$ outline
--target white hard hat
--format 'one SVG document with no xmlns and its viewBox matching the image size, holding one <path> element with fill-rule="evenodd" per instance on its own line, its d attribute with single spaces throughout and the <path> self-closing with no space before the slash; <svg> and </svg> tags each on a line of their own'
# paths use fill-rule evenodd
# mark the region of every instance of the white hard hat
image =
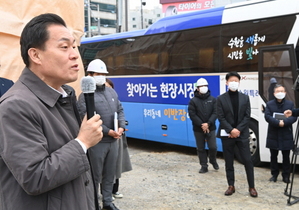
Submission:
<svg viewBox="0 0 299 210">
<path fill-rule="evenodd" d="M 196 85 L 197 87 L 200 86 L 208 85 L 208 83 L 206 79 L 202 78 L 200 78 L 199 80 L 198 78 Z"/>
<path fill-rule="evenodd" d="M 87 71 L 87 72 L 91 72 L 102 73 L 108 74 L 107 68 L 105 64 L 102 60 L 98 59 L 94 59 L 96 60 L 91 61 L 88 66 Z"/>
</svg>

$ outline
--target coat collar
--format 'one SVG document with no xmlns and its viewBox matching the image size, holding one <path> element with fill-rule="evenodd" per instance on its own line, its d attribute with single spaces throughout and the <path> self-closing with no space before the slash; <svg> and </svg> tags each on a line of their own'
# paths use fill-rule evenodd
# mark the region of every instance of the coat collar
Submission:
<svg viewBox="0 0 299 210">
<path fill-rule="evenodd" d="M 33 94 L 46 104 L 51 107 L 55 107 L 54 106 L 58 100 L 62 95 L 61 94 L 50 87 L 38 77 L 29 69 L 25 67 L 19 79 Z"/>
</svg>

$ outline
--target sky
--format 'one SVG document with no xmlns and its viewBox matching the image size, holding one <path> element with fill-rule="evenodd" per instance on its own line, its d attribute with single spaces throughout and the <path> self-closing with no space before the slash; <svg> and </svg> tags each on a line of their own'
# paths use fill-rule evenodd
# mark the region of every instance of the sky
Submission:
<svg viewBox="0 0 299 210">
<path fill-rule="evenodd" d="M 156 6 L 157 6 L 161 7 L 160 0 L 142 0 L 144 2 L 146 2 L 146 6 L 145 4 L 144 9 L 151 9 L 155 7 Z M 129 2 L 130 6 L 129 5 L 130 9 L 135 9 L 136 7 L 140 7 L 141 4 L 141 0 L 130 0 Z"/>
</svg>

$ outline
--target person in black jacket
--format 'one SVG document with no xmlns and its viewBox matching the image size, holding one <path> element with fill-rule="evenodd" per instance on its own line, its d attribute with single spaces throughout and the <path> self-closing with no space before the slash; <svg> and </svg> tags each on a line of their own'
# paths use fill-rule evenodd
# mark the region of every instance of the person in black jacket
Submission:
<svg viewBox="0 0 299 210">
<path fill-rule="evenodd" d="M 222 142 L 223 152 L 225 162 L 225 166 L 227 182 L 229 187 L 224 193 L 227 197 L 235 193 L 235 189 L 234 152 L 236 146 L 240 152 L 241 157 L 243 161 L 246 173 L 250 196 L 255 197 L 259 196 L 255 188 L 254 175 L 254 169 L 253 164 L 251 159 L 251 155 L 249 145 L 249 125 L 251 113 L 251 109 L 249 96 L 242 93 L 238 91 L 241 78 L 241 76 L 236 72 L 233 71 L 226 74 L 225 78 L 228 91 L 217 97 L 217 114 L 220 125 L 217 133 L 217 137 L 221 138 Z"/>
<path fill-rule="evenodd" d="M 293 102 L 285 99 L 286 93 L 285 88 L 281 85 L 276 85 L 274 88 L 274 93 L 275 99 L 267 102 L 265 112 L 265 118 L 268 123 L 268 132 L 267 136 L 266 147 L 270 149 L 271 159 L 270 163 L 271 173 L 272 176 L 269 181 L 276 182 L 279 174 L 279 167 L 277 159 L 278 153 L 280 149 L 283 157 L 283 165 L 282 163 L 283 170 L 282 175 L 284 183 L 289 183 L 290 169 L 290 150 L 294 148 L 293 134 L 292 125 L 296 120 L 297 118 L 293 116 L 286 118 L 283 114 L 285 110 L 293 110 L 294 106 Z"/>
<path fill-rule="evenodd" d="M 4 96 L 4 94 L 9 88 L 13 86 L 14 82 L 11 80 L 4 78 L 0 77 L 0 98 L 3 94 Z"/>
<path fill-rule="evenodd" d="M 208 172 L 207 156 L 207 152 L 205 150 L 205 142 L 207 141 L 208 146 L 209 150 L 209 161 L 213 166 L 214 169 L 217 170 L 219 169 L 216 159 L 217 149 L 215 131 L 216 130 L 215 121 L 217 117 L 216 110 L 216 99 L 210 95 L 210 90 L 208 90 L 208 83 L 205 78 L 200 78 L 197 82 L 197 87 L 194 93 L 194 97 L 189 101 L 188 110 L 190 118 L 192 122 L 194 134 L 196 141 L 198 158 L 201 166 L 199 173 L 204 173 Z"/>
</svg>

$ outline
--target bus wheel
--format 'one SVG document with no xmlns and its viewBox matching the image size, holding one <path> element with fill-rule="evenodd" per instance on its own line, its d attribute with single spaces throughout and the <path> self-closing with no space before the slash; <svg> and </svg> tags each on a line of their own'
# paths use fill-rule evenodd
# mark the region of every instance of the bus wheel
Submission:
<svg viewBox="0 0 299 210">
<path fill-rule="evenodd" d="M 257 166 L 261 164 L 259 152 L 259 148 L 258 131 L 258 125 L 256 121 L 251 120 L 249 126 L 249 135 L 250 133 L 249 140 L 249 144 L 251 155 L 252 161 L 254 166 Z M 235 156 L 237 160 L 241 163 L 243 163 L 240 153 L 237 147 L 235 147 Z"/>
</svg>

